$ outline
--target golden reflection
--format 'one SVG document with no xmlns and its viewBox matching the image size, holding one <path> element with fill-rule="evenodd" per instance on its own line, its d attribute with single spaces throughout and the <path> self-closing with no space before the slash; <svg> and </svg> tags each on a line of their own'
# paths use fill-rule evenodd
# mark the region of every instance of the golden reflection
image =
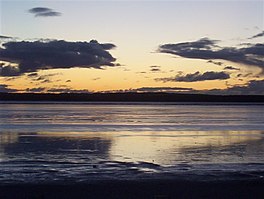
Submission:
<svg viewBox="0 0 264 199">
<path fill-rule="evenodd" d="M 18 140 L 18 133 L 11 133 L 1 132 L 0 135 L 0 148 L 1 148 L 5 145 L 13 143 L 16 143 Z"/>
<path fill-rule="evenodd" d="M 6 145 L 18 142 L 18 134 L 16 133 L 12 133 L 0 132 L 0 163 L 4 158 L 4 153 L 5 155 L 4 150 Z"/>
<path fill-rule="evenodd" d="M 151 162 L 163 165 L 173 164 L 178 160 L 185 160 L 195 158 L 189 156 L 198 156 L 200 155 L 205 156 L 221 148 L 228 147 L 238 147 L 241 145 L 245 145 L 249 143 L 261 140 L 263 138 L 264 132 L 262 131 L 168 131 L 158 132 L 150 131 L 152 132 L 141 131 L 133 132 L 126 131 L 122 132 L 64 132 L 58 133 L 42 132 L 37 134 L 41 136 L 56 137 L 64 137 L 64 139 L 96 139 L 111 140 L 111 146 L 108 151 L 110 160 L 126 162 L 137 162 L 142 161 L 147 162 Z M 199 150 L 206 150 L 201 154 L 197 154 Z M 221 152 L 218 156 L 224 156 Z M 229 151 L 230 155 L 231 156 L 232 151 Z"/>
<path fill-rule="evenodd" d="M 231 131 L 201 132 L 197 131 L 189 132 L 180 131 L 178 132 L 147 132 L 140 134 L 131 135 L 132 133 L 128 136 L 126 135 L 117 137 L 112 145 L 110 154 L 111 154 L 113 159 L 119 161 L 141 161 L 154 162 L 160 164 L 169 164 L 178 159 L 185 159 L 185 157 L 181 157 L 187 155 L 185 151 L 192 148 L 196 149 L 207 148 L 216 149 L 222 147 L 234 146 L 245 143 L 262 139 L 263 132 L 257 131 L 243 132 Z"/>
</svg>

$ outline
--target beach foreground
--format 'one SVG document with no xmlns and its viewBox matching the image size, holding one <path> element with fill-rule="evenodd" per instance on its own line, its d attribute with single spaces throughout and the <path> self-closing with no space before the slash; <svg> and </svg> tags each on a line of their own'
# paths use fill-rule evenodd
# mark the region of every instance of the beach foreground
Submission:
<svg viewBox="0 0 264 199">
<path fill-rule="evenodd" d="M 135 104 L 47 104 L 43 103 L 27 104 L 7 104 L 1 104 L 0 126 L 0 199 L 26 199 L 108 198 L 120 199 L 127 198 L 155 198 L 263 198 L 264 192 L 264 128 L 263 105 L 209 105 Z"/>
<path fill-rule="evenodd" d="M 264 192 L 264 180 L 256 180 L 252 181 L 248 180 L 212 181 L 199 181 L 177 180 L 145 180 L 140 181 L 113 181 L 97 183 L 83 184 L 70 184 L 66 185 L 58 184 L 36 184 L 4 185 L 0 185 L 0 198 L 11 199 L 26 199 L 33 198 L 46 199 L 54 198 L 58 199 L 79 198 L 111 198 L 115 199 L 122 198 L 151 198 L 156 199 L 179 198 L 256 198 L 263 198 Z"/>
</svg>

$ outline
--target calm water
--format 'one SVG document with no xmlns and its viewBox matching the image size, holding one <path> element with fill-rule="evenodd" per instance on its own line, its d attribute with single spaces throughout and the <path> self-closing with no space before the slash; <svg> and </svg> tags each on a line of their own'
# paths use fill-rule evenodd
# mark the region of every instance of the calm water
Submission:
<svg viewBox="0 0 264 199">
<path fill-rule="evenodd" d="M 28 182 L 41 183 L 49 182 L 58 183 L 90 182 L 99 180 L 136 179 L 170 178 L 216 179 L 224 179 L 245 178 L 256 179 L 263 178 L 264 172 L 264 105 L 210 105 L 206 104 L 194 105 L 142 104 L 41 104 L 15 104 L 1 103 L 0 108 L 0 183 Z"/>
</svg>

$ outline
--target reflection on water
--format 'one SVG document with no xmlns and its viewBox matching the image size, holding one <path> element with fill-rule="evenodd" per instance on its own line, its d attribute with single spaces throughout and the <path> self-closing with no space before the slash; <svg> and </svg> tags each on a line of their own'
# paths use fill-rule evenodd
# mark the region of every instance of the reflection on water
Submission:
<svg viewBox="0 0 264 199">
<path fill-rule="evenodd" d="M 18 141 L 18 134 L 16 133 L 9 133 L 1 132 L 0 135 L 0 162 L 4 160 L 4 155 L 5 155 L 4 151 L 5 147 L 13 143 L 16 144 Z"/>
<path fill-rule="evenodd" d="M 177 132 L 166 132 L 158 133 L 156 132 L 125 135 L 120 136 L 114 140 L 114 143 L 111 148 L 111 154 L 116 156 L 119 161 L 126 161 L 126 159 L 136 161 L 140 160 L 141 161 L 155 162 L 161 165 L 174 165 L 180 162 L 186 162 L 194 164 L 201 163 L 216 163 L 247 162 L 251 158 L 256 158 L 252 161 L 258 161 L 262 154 L 258 151 L 253 151 L 251 147 L 252 145 L 259 150 L 264 149 L 263 136 L 264 136 L 262 132 L 237 132 L 233 131 L 205 132 L 199 132 L 195 131 L 191 132 Z M 243 154 L 243 159 L 239 156 L 237 154 Z M 232 148 L 234 150 L 228 150 Z"/>
<path fill-rule="evenodd" d="M 0 129 L 8 131 L 9 130 L 20 132 L 33 132 L 46 131 L 48 126 L 50 131 L 81 131 L 85 132 L 90 131 L 129 131 L 148 130 L 152 131 L 175 130 L 255 130 L 264 130 L 264 105 L 217 105 L 170 105 L 158 104 L 154 105 L 150 104 L 140 105 L 120 105 L 103 104 L 99 105 L 85 104 L 0 104 Z"/>
<path fill-rule="evenodd" d="M 108 179 L 131 179 L 171 177 L 176 178 L 180 176 L 187 178 L 199 175 L 214 176 L 241 176 L 260 178 L 264 172 L 264 105 L 210 105 L 206 104 L 198 105 L 138 104 L 38 104 L 0 104 L 0 183 L 27 182 L 73 182 Z"/>
<path fill-rule="evenodd" d="M 253 173 L 262 173 L 256 176 L 259 177 L 264 173 L 264 131 L 172 131 L 154 132 L 156 131 L 138 132 L 126 131 L 124 132 L 45 132 L 28 133 L 0 132 L 0 182 L 11 182 L 15 181 L 19 182 L 58 181 L 85 181 L 102 179 L 129 178 L 141 178 L 150 173 L 165 176 L 175 174 L 179 175 L 185 172 L 194 173 L 198 173 L 202 171 L 211 172 L 219 171 L 224 172 L 249 172 L 251 177 Z"/>
</svg>

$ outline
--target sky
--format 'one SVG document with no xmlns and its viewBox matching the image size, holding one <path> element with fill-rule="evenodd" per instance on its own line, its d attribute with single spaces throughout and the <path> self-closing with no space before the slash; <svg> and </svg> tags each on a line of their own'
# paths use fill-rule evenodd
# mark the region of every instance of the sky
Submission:
<svg viewBox="0 0 264 199">
<path fill-rule="evenodd" d="M 130 1 L 126 0 L 120 1 L 91 1 L 87 0 L 77 1 L 50 0 L 42 1 L 37 0 L 33 1 L 25 0 L 15 1 L 0 0 L 0 44 L 0 92 L 125 92 L 129 91 L 140 92 L 172 92 L 222 94 L 264 94 L 264 46 L 263 41 L 264 31 L 264 4 L 263 0 L 253 1 L 216 0 L 210 1 L 191 0 L 185 1 Z"/>
</svg>

